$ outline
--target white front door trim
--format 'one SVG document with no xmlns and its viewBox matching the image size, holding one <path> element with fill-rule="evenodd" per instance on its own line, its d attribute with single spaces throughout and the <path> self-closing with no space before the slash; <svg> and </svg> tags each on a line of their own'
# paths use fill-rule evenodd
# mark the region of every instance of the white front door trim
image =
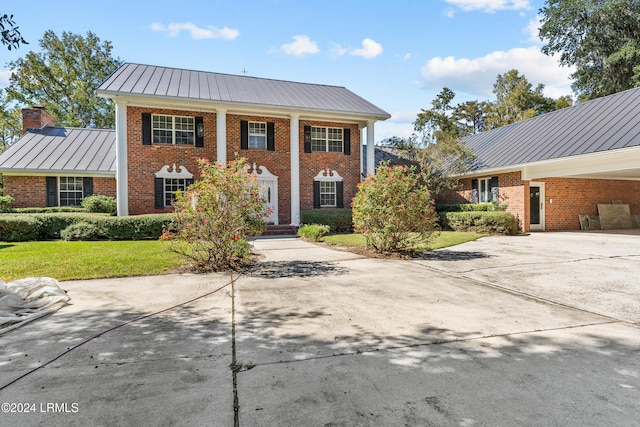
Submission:
<svg viewBox="0 0 640 427">
<path fill-rule="evenodd" d="M 531 218 L 529 218 L 530 222 L 530 230 L 535 231 L 545 231 L 545 200 L 545 182 L 529 182 L 529 191 L 531 194 L 531 187 L 537 187 L 540 189 L 539 206 L 539 224 L 531 224 Z"/>
<path fill-rule="evenodd" d="M 252 175 L 256 176 L 257 182 L 261 189 L 261 195 L 265 198 L 267 206 L 271 211 L 267 217 L 267 220 L 271 222 L 275 225 L 279 225 L 278 216 L 278 177 L 274 175 L 263 165 L 256 167 L 256 163 L 253 163 L 253 167 L 251 171 Z"/>
</svg>

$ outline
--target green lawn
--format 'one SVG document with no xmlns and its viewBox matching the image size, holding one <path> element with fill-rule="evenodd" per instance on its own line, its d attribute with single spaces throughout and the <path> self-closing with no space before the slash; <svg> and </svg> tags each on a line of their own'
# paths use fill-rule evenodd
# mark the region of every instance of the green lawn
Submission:
<svg viewBox="0 0 640 427">
<path fill-rule="evenodd" d="M 168 273 L 185 264 L 184 259 L 175 253 L 166 250 L 167 242 L 155 241 L 105 241 L 93 242 L 71 241 L 46 241 L 44 242 L 22 242 L 10 243 L 0 242 L 0 280 L 8 282 L 22 278 L 46 276 L 61 280 L 67 280 L 163 274 Z"/>
<path fill-rule="evenodd" d="M 415 249 L 418 251 L 424 251 L 442 248 L 456 245 L 467 242 L 472 241 L 484 236 L 483 234 L 472 233 L 468 232 L 460 232 L 444 231 L 437 234 L 437 236 L 428 244 L 424 246 L 420 246 Z M 359 234 L 335 234 L 335 235 L 324 236 L 323 242 L 328 244 L 340 246 L 353 247 L 365 247 L 365 240 L 363 236 Z"/>
</svg>

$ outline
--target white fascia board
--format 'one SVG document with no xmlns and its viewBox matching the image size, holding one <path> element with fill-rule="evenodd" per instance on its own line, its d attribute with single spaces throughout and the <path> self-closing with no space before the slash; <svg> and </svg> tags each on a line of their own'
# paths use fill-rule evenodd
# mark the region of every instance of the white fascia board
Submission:
<svg viewBox="0 0 640 427">
<path fill-rule="evenodd" d="M 287 118 L 294 114 L 299 115 L 301 119 L 334 121 L 358 124 L 362 127 L 366 126 L 367 121 L 387 120 L 388 116 L 373 116 L 347 112 L 316 110 L 310 109 L 273 106 L 261 104 L 239 103 L 219 101 L 180 98 L 155 95 L 146 95 L 124 94 L 102 91 L 97 91 L 100 96 L 114 100 L 126 102 L 128 106 L 159 108 L 191 111 L 214 112 L 219 109 L 227 109 L 227 114 L 248 115 L 261 115 Z"/>
<path fill-rule="evenodd" d="M 4 176 L 64 176 L 87 177 L 92 177 L 115 178 L 117 174 L 114 172 L 103 172 L 81 171 L 72 171 L 50 170 L 44 171 L 22 170 L 11 169 L 7 170 L 0 169 L 0 173 Z"/>
<path fill-rule="evenodd" d="M 527 180 L 554 177 L 585 177 L 590 174 L 602 174 L 619 171 L 638 169 L 640 165 L 640 146 L 605 151 L 547 160 L 543 161 L 476 170 L 460 175 L 459 178 L 468 178 L 491 175 L 520 171 L 522 172 L 522 180 Z"/>
</svg>

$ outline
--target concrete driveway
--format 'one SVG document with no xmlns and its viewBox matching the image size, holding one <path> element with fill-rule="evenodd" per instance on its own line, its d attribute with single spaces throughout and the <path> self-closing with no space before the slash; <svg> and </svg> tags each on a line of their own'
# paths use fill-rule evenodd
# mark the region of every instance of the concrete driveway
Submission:
<svg viewBox="0 0 640 427">
<path fill-rule="evenodd" d="M 255 245 L 265 259 L 231 285 L 227 275 L 175 275 L 62 283 L 74 303 L 46 318 L 0 336 L 0 402 L 10 403 L 1 407 L 20 412 L 0 413 L 0 425 L 69 425 L 346 426 L 361 425 L 506 426 L 523 425 L 630 426 L 640 421 L 640 236 L 593 233 L 544 233 L 513 237 L 491 237 L 431 253 L 418 260 L 379 260 L 315 246 L 296 239 L 258 240 Z"/>
</svg>

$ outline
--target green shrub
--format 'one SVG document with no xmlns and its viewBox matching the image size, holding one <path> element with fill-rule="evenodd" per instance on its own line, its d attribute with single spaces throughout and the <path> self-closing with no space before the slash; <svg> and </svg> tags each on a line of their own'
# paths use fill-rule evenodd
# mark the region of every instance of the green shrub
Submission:
<svg viewBox="0 0 640 427">
<path fill-rule="evenodd" d="M 0 215 L 0 241 L 14 242 L 38 240 L 39 221 L 31 215 Z"/>
<path fill-rule="evenodd" d="M 32 207 L 28 208 L 14 208 L 9 211 L 15 213 L 23 214 L 28 213 L 82 213 L 87 211 L 83 208 L 73 207 Z"/>
<path fill-rule="evenodd" d="M 330 229 L 329 225 L 313 224 L 305 224 L 299 228 L 298 232 L 298 236 L 306 240 L 316 242 L 320 241 L 322 237 L 329 233 Z"/>
<path fill-rule="evenodd" d="M 383 164 L 377 168 L 375 175 L 370 175 L 358 187 L 358 191 L 352 202 L 354 227 L 355 231 L 365 236 L 366 246 L 380 253 L 396 253 L 414 251 L 416 246 L 428 242 L 437 227 L 438 216 L 435 211 L 434 202 L 427 188 L 422 185 L 413 168 L 407 168 L 403 166 L 390 166 Z"/>
<path fill-rule="evenodd" d="M 117 203 L 115 198 L 110 196 L 102 195 L 91 195 L 82 200 L 82 206 L 87 212 L 98 213 L 107 213 L 115 216 L 117 212 Z"/>
<path fill-rule="evenodd" d="M 14 198 L 8 195 L 1 196 L 0 194 L 0 212 L 8 212 L 11 210 L 9 206 L 11 202 L 15 200 Z"/>
<path fill-rule="evenodd" d="M 317 224 L 329 226 L 331 231 L 335 233 L 347 233 L 352 232 L 353 228 L 352 210 L 348 208 L 336 208 L 334 209 L 315 209 L 301 212 L 301 217 L 300 219 L 302 224 Z"/>
<path fill-rule="evenodd" d="M 445 212 L 440 214 L 442 227 L 456 231 L 464 231 L 480 233 L 513 235 L 518 233 L 518 227 L 516 219 L 513 214 L 506 212 L 499 211 L 491 212 L 484 212 L 473 211 L 469 212 Z"/>
<path fill-rule="evenodd" d="M 501 204 L 494 202 L 489 203 L 480 203 L 450 204 L 440 204 L 436 205 L 436 209 L 437 213 L 450 212 L 491 211 L 505 211 L 507 206 L 503 204 Z"/>
<path fill-rule="evenodd" d="M 83 222 L 77 222 L 70 225 L 60 232 L 60 235 L 63 240 L 72 241 L 86 241 L 101 240 L 105 237 L 102 233 L 99 227 L 94 224 Z"/>
<path fill-rule="evenodd" d="M 80 223 L 88 224 L 97 229 L 97 234 L 101 239 L 116 240 L 135 240 L 156 239 L 160 237 L 164 230 L 171 230 L 173 226 L 173 216 L 169 214 L 156 214 L 122 217 L 103 216 L 94 214 L 83 214 L 55 213 L 53 214 L 14 214 L 0 215 L 0 241 L 52 240 L 61 238 L 61 232 L 73 224 Z M 74 235 L 81 236 L 80 232 L 72 228 Z M 95 236 L 90 239 L 95 241 Z"/>
</svg>

